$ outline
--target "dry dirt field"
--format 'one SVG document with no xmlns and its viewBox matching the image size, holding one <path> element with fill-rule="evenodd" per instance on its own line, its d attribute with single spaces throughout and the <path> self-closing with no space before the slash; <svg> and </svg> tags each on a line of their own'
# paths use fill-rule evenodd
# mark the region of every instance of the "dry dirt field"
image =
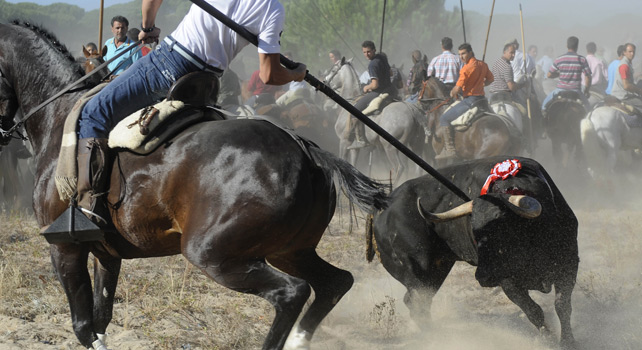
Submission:
<svg viewBox="0 0 642 350">
<path fill-rule="evenodd" d="M 458 263 L 435 298 L 432 311 L 433 329 L 423 333 L 413 324 L 403 303 L 404 288 L 388 275 L 379 262 L 366 263 L 362 213 L 351 221 L 345 206 L 338 210 L 318 249 L 321 255 L 334 264 L 353 273 L 355 280 L 354 287 L 324 321 L 313 338 L 312 350 L 438 349 L 443 350 L 476 349 L 555 349 L 541 337 L 520 310 L 506 298 L 499 288 L 481 288 L 474 279 L 474 267 Z M 108 329 L 108 347 L 119 350 L 176 349 L 259 349 L 273 316 L 271 305 L 257 297 L 240 294 L 221 287 L 187 264 L 181 255 L 171 257 L 125 261 L 122 268 L 113 320 Z M 581 262 L 573 300 L 572 326 L 581 349 L 642 349 L 642 257 L 641 190 L 633 186 L 615 193 L 599 193 L 588 187 L 572 188 L 574 181 L 562 181 L 561 187 L 580 221 L 579 241 Z M 0 214 L 0 350 L 29 349 L 82 349 L 73 333 L 66 299 L 50 265 L 47 242 L 39 236 L 33 216 L 20 211 L 12 211 L 5 208 Z M 559 326 L 553 305 L 553 294 L 532 293 L 536 301 L 541 304 L 551 327 L 558 337 Z M 615 203 L 616 199 L 628 198 L 622 203 Z"/>
</svg>

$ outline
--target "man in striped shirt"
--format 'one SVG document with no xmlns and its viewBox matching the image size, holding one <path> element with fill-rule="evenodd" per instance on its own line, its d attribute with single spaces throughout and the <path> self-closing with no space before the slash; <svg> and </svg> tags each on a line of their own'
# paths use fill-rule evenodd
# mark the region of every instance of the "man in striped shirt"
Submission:
<svg viewBox="0 0 642 350">
<path fill-rule="evenodd" d="M 451 52 L 453 46 L 452 39 L 448 37 L 444 37 L 441 41 L 441 45 L 443 53 L 433 58 L 428 67 L 427 72 L 428 77 L 432 76 L 437 78 L 443 82 L 447 87 L 449 92 L 454 87 L 459 78 L 460 69 L 463 65 L 459 57 Z"/>
<path fill-rule="evenodd" d="M 548 95 L 544 100 L 542 104 L 542 111 L 545 112 L 547 106 L 554 96 L 561 91 L 576 91 L 579 97 L 588 111 L 589 107 L 588 96 L 590 93 L 592 74 L 585 57 L 577 54 L 579 40 L 576 36 L 572 36 L 567 39 L 567 47 L 569 51 L 565 54 L 557 58 L 549 70 L 547 77 L 552 79 L 553 78 L 559 77 L 557 88 Z M 582 73 L 584 73 L 585 79 L 585 90 L 582 94 L 581 85 L 581 81 Z"/>
<path fill-rule="evenodd" d="M 515 58 L 516 48 L 512 43 L 507 43 L 504 47 L 503 54 L 494 63 L 491 70 L 494 80 L 488 87 L 491 102 L 496 99 L 512 101 L 512 92 L 517 89 L 517 85 L 514 81 L 514 72 L 510 62 Z"/>
</svg>

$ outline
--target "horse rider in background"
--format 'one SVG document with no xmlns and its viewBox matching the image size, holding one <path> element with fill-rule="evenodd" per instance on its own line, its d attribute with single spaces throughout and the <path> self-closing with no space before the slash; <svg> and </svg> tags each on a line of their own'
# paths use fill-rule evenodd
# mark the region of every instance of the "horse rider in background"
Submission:
<svg viewBox="0 0 642 350">
<path fill-rule="evenodd" d="M 461 61 L 465 63 L 461 70 L 456 84 L 450 92 L 451 99 L 457 99 L 459 94 L 462 93 L 463 101 L 447 110 L 440 118 L 439 127 L 444 139 L 444 147 L 439 155 L 434 158 L 437 160 L 444 160 L 456 158 L 456 153 L 454 141 L 454 130 L 450 123 L 456 119 L 472 107 L 481 103 L 485 103 L 484 87 L 490 84 L 494 81 L 493 75 L 485 62 L 476 59 L 474 53 L 470 44 L 466 43 L 459 46 L 459 54 Z"/>
<path fill-rule="evenodd" d="M 544 100 L 542 104 L 542 113 L 545 113 L 547 106 L 556 94 L 562 91 L 575 91 L 582 102 L 587 111 L 590 109 L 588 99 L 590 92 L 592 74 L 585 57 L 576 53 L 579 45 L 579 39 L 573 35 L 567 39 L 567 53 L 558 57 L 554 62 L 547 74 L 547 77 L 553 79 L 559 77 L 557 88 L 550 93 Z M 581 82 L 582 76 L 584 72 L 586 90 L 582 92 L 582 86 Z"/>
<path fill-rule="evenodd" d="M 625 104 L 633 106 L 637 110 L 635 114 L 642 115 L 642 89 L 635 84 L 633 79 L 634 73 L 633 75 L 632 61 L 635 56 L 636 46 L 631 43 L 627 43 L 621 60 L 616 73 L 611 95 L 619 99 Z"/>
<path fill-rule="evenodd" d="M 417 97 L 423 86 L 423 82 L 427 76 L 427 57 L 418 50 L 414 50 L 411 55 L 413 66 L 409 72 L 408 79 L 406 84 L 408 92 L 408 97 L 405 101 L 413 103 L 417 101 Z"/>
<path fill-rule="evenodd" d="M 114 36 L 113 38 L 107 40 L 104 45 L 107 47 L 107 54 L 103 57 L 106 62 L 135 43 L 135 41 L 127 37 L 129 22 L 124 16 L 114 16 L 111 21 L 111 30 Z M 128 54 L 124 55 L 113 61 L 107 66 L 113 77 L 121 74 L 136 61 L 142 57 L 142 52 L 134 50 Z"/>
<path fill-rule="evenodd" d="M 592 77 L 591 82 L 591 90 L 601 95 L 604 95 L 607 85 L 607 72 L 605 64 L 602 59 L 598 58 L 595 54 L 597 50 L 597 45 L 593 42 L 589 42 L 586 46 L 587 55 L 586 56 L 586 60 L 590 68 Z"/>
<path fill-rule="evenodd" d="M 531 105 L 536 107 L 540 104 L 533 85 L 533 79 L 536 74 L 536 65 L 534 57 L 530 53 L 537 55 L 537 47 L 532 44 L 526 57 L 519 48 L 519 44 L 516 38 L 507 43 L 512 44 L 515 48 L 515 57 L 511 64 L 513 71 L 513 75 L 517 88 L 513 92 L 513 100 L 522 105 L 526 110 L 528 104 L 526 99 L 530 99 Z M 535 129 L 539 129 L 542 118 L 539 108 L 531 108 L 531 115 Z"/>
<path fill-rule="evenodd" d="M 491 72 L 494 78 L 493 82 L 487 87 L 490 95 L 489 97 L 491 104 L 495 101 L 513 101 L 512 94 L 517 88 L 517 85 L 514 80 L 514 72 L 511 65 L 511 61 L 514 59 L 516 50 L 515 46 L 508 42 L 504 47 L 502 56 L 497 59 L 493 64 L 491 68 Z"/>
<path fill-rule="evenodd" d="M 388 93 L 394 99 L 397 95 L 397 90 L 391 81 L 391 70 L 386 56 L 381 53 L 377 54 L 374 42 L 368 40 L 362 43 L 362 51 L 364 55 L 370 62 L 368 67 L 368 71 L 370 78 L 369 83 L 363 87 L 363 91 L 364 95 L 356 101 L 355 106 L 358 110 L 363 111 L 370 103 L 373 99 L 384 93 Z M 365 135 L 365 126 L 360 122 L 356 124 L 355 133 L 355 140 L 347 149 L 354 149 L 366 147 L 368 144 Z"/>
<path fill-rule="evenodd" d="M 463 63 L 460 58 L 460 57 L 451 52 L 453 46 L 452 39 L 448 37 L 443 37 L 441 43 L 442 53 L 432 59 L 427 69 L 427 77 L 434 76 L 445 84 L 448 92 L 450 92 L 458 80 Z"/>
<path fill-rule="evenodd" d="M 111 172 L 109 150 L 107 142 L 109 131 L 125 117 L 164 98 L 172 85 L 181 77 L 191 72 L 204 71 L 220 75 L 227 68 L 229 63 L 249 42 L 195 5 L 191 5 L 190 10 L 172 33 L 153 51 L 136 62 L 110 83 L 87 103 L 81 113 L 78 130 L 78 203 L 93 221 L 97 222 L 95 208 L 108 213 L 104 199 Z M 231 3 L 218 0 L 206 0 L 234 21 L 244 23 L 249 32 L 258 33 L 258 51 L 261 80 L 267 84 L 282 85 L 290 82 L 303 80 L 307 70 L 305 64 L 299 64 L 293 71 L 280 65 L 280 35 L 283 29 L 285 14 L 284 7 L 276 0 Z M 156 16 L 163 0 L 142 0 L 142 26 L 139 39 L 146 43 L 157 42 L 161 30 L 155 26 Z"/>
<path fill-rule="evenodd" d="M 622 60 L 625 48 L 625 45 L 619 45 L 617 49 L 617 58 L 615 59 L 608 65 L 607 74 L 608 81 L 606 90 L 605 91 L 607 95 L 610 95 L 615 81 L 615 77 L 617 73 L 620 62 Z"/>
</svg>

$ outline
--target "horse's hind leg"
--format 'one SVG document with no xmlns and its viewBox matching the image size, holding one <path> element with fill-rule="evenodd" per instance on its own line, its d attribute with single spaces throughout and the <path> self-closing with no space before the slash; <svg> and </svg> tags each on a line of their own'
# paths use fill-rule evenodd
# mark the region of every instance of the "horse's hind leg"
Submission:
<svg viewBox="0 0 642 350">
<path fill-rule="evenodd" d="M 91 348 L 93 342 L 97 339 L 93 329 L 92 314 L 93 308 L 91 280 L 87 268 L 88 251 L 74 244 L 51 244 L 50 249 L 52 263 L 57 276 L 63 287 L 69 303 L 73 328 L 76 336 L 82 345 L 87 348 Z"/>
<path fill-rule="evenodd" d="M 286 345 L 286 349 L 308 349 L 312 335 L 320 323 L 336 305 L 344 294 L 351 288 L 354 280 L 351 274 L 332 265 L 319 257 L 313 248 L 309 248 L 286 257 L 280 256 L 275 258 L 271 257 L 267 260 L 273 265 L 289 274 L 302 278 L 311 285 L 315 293 L 315 300 L 302 318 L 297 329 L 293 331 Z"/>
<path fill-rule="evenodd" d="M 237 291 L 257 295 L 267 300 L 274 306 L 276 313 L 273 323 L 264 343 L 263 350 L 281 350 L 288 336 L 311 292 L 308 283 L 301 279 L 287 275 L 271 267 L 262 259 L 246 259 L 242 260 L 234 259 L 229 253 L 217 261 L 206 261 L 207 265 L 203 266 L 198 263 L 201 259 L 188 252 L 183 252 L 187 259 L 198 267 L 214 280 L 224 286 Z"/>
<path fill-rule="evenodd" d="M 114 299 L 116 289 L 122 260 L 117 258 L 110 258 L 108 259 L 94 259 L 94 295 L 93 318 L 94 330 L 101 339 L 106 332 L 106 329 L 112 318 Z"/>
</svg>

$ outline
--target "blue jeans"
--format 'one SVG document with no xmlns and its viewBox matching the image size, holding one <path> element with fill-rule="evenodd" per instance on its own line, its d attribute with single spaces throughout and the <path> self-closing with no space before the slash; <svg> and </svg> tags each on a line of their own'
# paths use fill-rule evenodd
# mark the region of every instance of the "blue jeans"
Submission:
<svg viewBox="0 0 642 350">
<path fill-rule="evenodd" d="M 450 126 L 450 123 L 456 119 L 471 108 L 478 101 L 485 98 L 485 96 L 468 96 L 459 103 L 448 110 L 440 117 L 439 126 Z"/>
<path fill-rule="evenodd" d="M 553 99 L 555 95 L 562 91 L 577 91 L 579 96 L 583 103 L 586 110 L 590 112 L 590 105 L 588 99 L 585 94 L 580 91 L 582 90 L 570 90 L 566 89 L 556 88 L 556 89 L 552 91 L 549 95 L 546 96 L 542 103 L 542 111 L 545 111 L 546 109 L 547 104 Z"/>
<path fill-rule="evenodd" d="M 121 120 L 144 107 L 160 101 L 165 98 L 172 84 L 181 76 L 200 69 L 175 51 L 166 42 L 162 42 L 157 48 L 136 62 L 110 83 L 86 104 L 79 119 L 79 138 L 107 138 L 110 131 Z"/>
</svg>

